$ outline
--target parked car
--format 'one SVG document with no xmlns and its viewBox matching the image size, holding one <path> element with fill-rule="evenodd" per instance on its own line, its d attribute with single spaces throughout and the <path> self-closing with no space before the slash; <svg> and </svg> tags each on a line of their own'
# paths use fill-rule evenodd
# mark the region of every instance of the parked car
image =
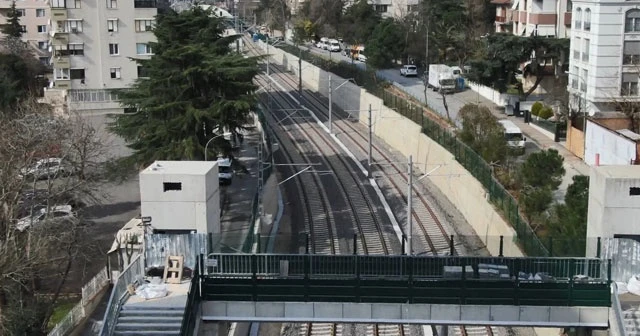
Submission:
<svg viewBox="0 0 640 336">
<path fill-rule="evenodd" d="M 221 184 L 231 184 L 234 176 L 234 172 L 232 168 L 232 160 L 228 158 L 220 158 L 217 160 L 219 171 L 218 176 L 220 185 Z"/>
<path fill-rule="evenodd" d="M 29 216 L 19 219 L 16 224 L 16 229 L 22 232 L 29 228 L 49 223 L 54 224 L 58 224 L 74 220 L 77 218 L 75 213 L 70 205 L 62 205 L 58 206 L 54 206 L 49 208 L 43 208 L 32 216 Z"/>
<path fill-rule="evenodd" d="M 418 76 L 417 67 L 414 65 L 403 65 L 403 66 L 400 70 L 401 77 L 402 76 L 408 77 L 411 76 Z"/>
<path fill-rule="evenodd" d="M 359 49 L 358 55 L 357 57 L 358 61 L 362 62 L 366 62 L 367 58 L 365 54 L 365 52 L 364 48 L 360 50 Z"/>
<path fill-rule="evenodd" d="M 73 191 L 65 191 L 52 194 L 47 189 L 30 189 L 22 192 L 18 201 L 17 217 L 25 217 L 38 212 L 42 209 L 46 208 L 48 204 L 62 204 L 71 206 L 75 212 L 87 206 L 86 198 L 79 194 Z"/>
<path fill-rule="evenodd" d="M 341 48 L 340 43 L 338 40 L 331 40 L 328 42 L 327 49 L 331 52 L 340 52 Z"/>
<path fill-rule="evenodd" d="M 21 169 L 20 177 L 37 180 L 49 178 L 54 178 L 71 174 L 72 170 L 68 166 L 64 164 L 63 160 L 59 158 L 49 158 L 38 160 L 32 167 Z"/>
</svg>

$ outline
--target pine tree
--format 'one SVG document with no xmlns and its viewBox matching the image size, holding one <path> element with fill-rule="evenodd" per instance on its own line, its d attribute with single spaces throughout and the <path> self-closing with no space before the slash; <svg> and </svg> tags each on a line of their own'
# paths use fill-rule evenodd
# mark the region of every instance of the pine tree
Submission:
<svg viewBox="0 0 640 336">
<path fill-rule="evenodd" d="M 148 77 L 138 79 L 131 89 L 118 92 L 121 103 L 124 107 L 135 109 L 137 113 L 117 115 L 109 127 L 112 132 L 123 137 L 133 152 L 123 163 L 133 166 L 144 166 L 156 160 L 203 160 L 206 143 L 224 128 L 236 134 L 245 125 L 255 104 L 253 92 L 256 88 L 252 81 L 259 70 L 256 58 L 246 58 L 234 52 L 230 46 L 239 36 L 222 36 L 223 28 L 221 20 L 213 17 L 209 11 L 197 7 L 178 13 L 172 11 L 159 15 L 154 33 L 158 41 L 150 44 L 155 55 L 149 60 L 136 60 Z M 223 137 L 219 137 L 209 146 L 210 156 L 215 153 L 213 147 L 221 151 L 230 152 L 230 145 Z"/>
<path fill-rule="evenodd" d="M 17 39 L 21 38 L 23 33 L 19 18 L 20 18 L 20 14 L 16 8 L 16 3 L 14 0 L 7 14 L 7 23 L 2 26 L 1 30 L 4 35 L 8 38 L 17 38 Z"/>
</svg>

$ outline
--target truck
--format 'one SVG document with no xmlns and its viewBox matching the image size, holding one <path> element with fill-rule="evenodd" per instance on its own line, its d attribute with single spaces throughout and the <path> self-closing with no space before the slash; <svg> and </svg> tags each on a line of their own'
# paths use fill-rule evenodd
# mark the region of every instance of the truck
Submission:
<svg viewBox="0 0 640 336">
<path fill-rule="evenodd" d="M 448 66 L 443 64 L 429 64 L 428 81 L 428 85 L 433 88 L 434 91 L 445 93 L 452 93 L 456 92 L 456 78 L 454 77 L 452 69 Z"/>
</svg>

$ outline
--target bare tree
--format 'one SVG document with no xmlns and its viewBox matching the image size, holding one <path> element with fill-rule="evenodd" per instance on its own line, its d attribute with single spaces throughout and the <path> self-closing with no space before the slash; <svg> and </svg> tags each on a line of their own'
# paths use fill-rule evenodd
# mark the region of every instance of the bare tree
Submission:
<svg viewBox="0 0 640 336">
<path fill-rule="evenodd" d="M 0 113 L 0 122 L 3 126 L 0 131 L 0 334 L 11 335 L 41 335 L 46 333 L 48 322 L 61 295 L 71 280 L 81 280 L 81 276 L 72 275 L 75 266 L 84 262 L 91 248 L 91 239 L 86 232 L 88 228 L 80 206 L 97 202 L 104 196 L 100 195 L 102 179 L 97 169 L 104 156 L 104 142 L 100 141 L 95 130 L 79 115 L 60 117 L 54 115 L 50 106 L 38 103 L 34 98 L 20 103 L 13 114 Z"/>
</svg>

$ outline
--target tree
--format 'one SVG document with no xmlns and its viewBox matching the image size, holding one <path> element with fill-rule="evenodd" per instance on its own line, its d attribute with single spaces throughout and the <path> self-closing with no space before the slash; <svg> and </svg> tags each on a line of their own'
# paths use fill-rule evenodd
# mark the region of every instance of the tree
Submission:
<svg viewBox="0 0 640 336">
<path fill-rule="evenodd" d="M 403 32 L 403 27 L 398 23 L 392 19 L 385 19 L 378 24 L 366 44 L 367 48 L 367 63 L 378 68 L 386 68 L 391 66 L 393 61 L 400 59 L 405 48 Z"/>
<path fill-rule="evenodd" d="M 261 14 L 266 25 L 272 29 L 278 30 L 284 33 L 286 26 L 286 22 L 288 22 L 291 17 L 291 12 L 286 0 L 260 0 L 260 3 L 256 11 Z"/>
<path fill-rule="evenodd" d="M 554 149 L 548 149 L 533 153 L 527 157 L 521 168 L 521 174 L 524 184 L 537 188 L 549 187 L 552 190 L 556 190 L 561 183 L 565 172 L 563 165 L 565 159 Z"/>
<path fill-rule="evenodd" d="M 0 53 L 0 111 L 6 113 L 11 113 L 19 101 L 40 90 L 44 83 L 37 78 L 37 74 L 41 71 L 41 67 L 29 61 L 33 60 L 17 54 L 6 54 Z"/>
<path fill-rule="evenodd" d="M 380 14 L 375 11 L 374 7 L 365 0 L 357 0 L 354 4 L 347 8 L 341 21 L 339 32 L 343 37 L 344 41 L 351 44 L 363 44 L 371 38 L 373 32 L 381 19 Z"/>
<path fill-rule="evenodd" d="M 20 14 L 16 8 L 16 2 L 17 1 L 13 0 L 10 8 L 6 15 L 7 19 L 7 23 L 2 26 L 1 30 L 5 37 L 10 39 L 11 38 L 20 39 L 23 33 L 21 24 L 20 23 Z"/>
<path fill-rule="evenodd" d="M 550 187 L 546 186 L 537 188 L 526 184 L 520 192 L 518 202 L 528 221 L 532 224 L 534 219 L 536 219 L 544 212 L 548 210 L 553 200 L 553 193 Z M 537 226 L 533 226 L 534 230 L 538 227 Z"/>
<path fill-rule="evenodd" d="M 504 130 L 495 117 L 487 107 L 474 104 L 467 104 L 460 109 L 458 116 L 462 121 L 462 128 L 459 134 L 461 140 L 482 156 L 485 161 L 492 163 L 498 163 L 503 162 L 506 157 L 507 151 L 507 143 L 504 137 Z"/>
<path fill-rule="evenodd" d="M 315 29 L 313 33 L 308 36 L 312 36 L 316 34 L 320 34 L 324 36 L 335 36 L 341 23 L 341 19 L 343 15 L 344 0 L 309 0 L 304 2 L 301 6 L 299 13 L 299 17 L 309 21 Z"/>
<path fill-rule="evenodd" d="M 122 161 L 126 166 L 145 166 L 156 160 L 195 160 L 204 158 L 205 146 L 216 134 L 226 130 L 236 135 L 244 127 L 255 104 L 253 92 L 256 88 L 252 81 L 258 71 L 257 58 L 246 58 L 232 51 L 229 45 L 240 36 L 222 37 L 223 28 L 220 19 L 213 18 L 208 11 L 197 7 L 178 13 L 171 11 L 159 16 L 154 31 L 158 41 L 151 44 L 155 54 L 150 60 L 136 60 L 148 74 L 148 78 L 138 79 L 131 89 L 119 92 L 119 98 L 123 106 L 136 109 L 137 113 L 117 115 L 108 127 L 112 132 L 124 138 L 133 153 Z M 230 154 L 230 144 L 221 136 L 211 142 L 210 156 L 214 156 L 215 152 Z"/>
<path fill-rule="evenodd" d="M 554 211 L 555 215 L 549 223 L 548 234 L 556 240 L 561 240 L 560 244 L 554 244 L 554 251 L 556 255 L 584 256 L 586 241 L 589 189 L 589 176 L 578 175 L 573 177 L 572 183 L 568 188 L 564 199 L 565 203 L 556 205 Z"/>
<path fill-rule="evenodd" d="M 556 68 L 564 65 L 568 56 L 569 40 L 548 37 L 530 36 L 519 36 L 507 33 L 490 34 L 486 39 L 486 51 L 484 59 L 477 59 L 471 62 L 472 68 L 469 75 L 470 79 L 485 85 L 492 87 L 501 92 L 506 92 L 508 88 L 515 85 L 526 99 L 537 87 L 546 76 L 553 75 L 557 72 Z M 515 74 L 524 63 L 524 77 L 532 76 L 536 77 L 536 82 L 527 92 L 523 92 L 521 84 L 516 81 Z"/>
<path fill-rule="evenodd" d="M 83 277 L 79 270 L 87 264 L 88 253 L 95 253 L 81 209 L 76 209 L 78 217 L 33 223 L 23 231 L 17 230 L 16 222 L 23 217 L 29 218 L 40 213 L 41 208 L 50 209 L 54 206 L 73 203 L 79 205 L 82 200 L 86 204 L 98 202 L 101 198 L 102 180 L 97 173 L 99 162 L 107 159 L 104 155 L 104 142 L 96 136 L 87 122 L 76 114 L 63 119 L 55 117 L 50 107 L 36 102 L 35 98 L 30 97 L 16 105 L 14 113 L 0 115 L 0 121 L 3 126 L 0 130 L 0 182 L 3 186 L 0 196 L 0 270 L 0 335 L 46 335 L 47 325 L 60 296 L 73 281 L 81 281 Z M 37 182 L 27 177 L 19 178 L 24 169 L 33 166 L 37 160 L 52 156 L 61 157 L 71 171 L 84 168 L 90 170 L 81 176 L 76 174 L 51 176 Z M 76 282 L 73 286 L 82 286 L 81 282 Z"/>
</svg>

